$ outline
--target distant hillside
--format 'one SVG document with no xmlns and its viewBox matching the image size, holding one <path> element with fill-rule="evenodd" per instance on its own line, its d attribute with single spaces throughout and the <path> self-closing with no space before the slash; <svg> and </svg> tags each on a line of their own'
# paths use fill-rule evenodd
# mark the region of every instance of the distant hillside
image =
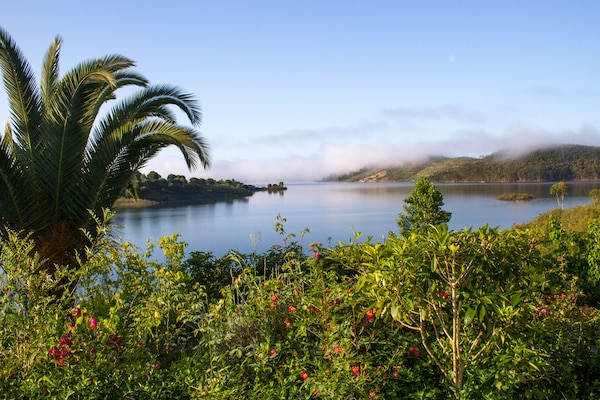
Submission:
<svg viewBox="0 0 600 400">
<path fill-rule="evenodd" d="M 562 145 L 540 149 L 518 157 L 511 158 L 507 152 L 502 151 L 480 158 L 461 157 L 456 158 L 433 157 L 425 162 L 418 164 L 402 164 L 398 166 L 386 168 L 365 168 L 358 171 L 326 178 L 325 181 L 374 182 L 412 181 L 421 176 L 427 176 L 431 181 L 438 182 L 548 182 L 590 180 L 600 180 L 600 147 L 576 145 Z"/>
</svg>

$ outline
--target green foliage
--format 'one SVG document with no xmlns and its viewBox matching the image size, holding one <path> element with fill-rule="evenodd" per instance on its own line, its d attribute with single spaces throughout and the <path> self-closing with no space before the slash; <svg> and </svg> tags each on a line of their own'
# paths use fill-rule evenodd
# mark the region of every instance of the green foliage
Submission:
<svg viewBox="0 0 600 400">
<path fill-rule="evenodd" d="M 591 223 L 586 236 L 568 231 L 556 220 L 549 221 L 549 229 L 501 231 L 484 227 L 477 230 L 449 231 L 444 224 L 389 239 L 385 243 L 352 242 L 327 248 L 314 242 L 307 257 L 285 229 L 285 218 L 278 217 L 276 227 L 285 243 L 263 254 L 231 254 L 218 260 L 209 253 L 185 253 L 186 245 L 175 235 L 158 240 L 164 262 L 155 262 L 153 243 L 143 252 L 128 243 L 116 244 L 103 239 L 80 269 L 80 288 L 73 296 L 53 297 L 45 289 L 60 282 L 60 276 L 37 273 L 41 262 L 32 242 L 13 233 L 3 242 L 0 257 L 0 392 L 4 398 L 195 398 L 228 399 L 330 398 L 431 399 L 596 398 L 600 393 L 600 360 L 596 350 L 600 345 L 600 319 L 593 296 L 598 284 L 598 223 Z"/>
<path fill-rule="evenodd" d="M 448 223 L 452 214 L 441 209 L 444 204 L 442 195 L 426 177 L 421 177 L 416 183 L 415 187 L 411 195 L 404 200 L 404 214 L 400 214 L 397 222 L 400 231 L 400 235 L 405 236 L 409 235 L 413 231 L 426 230 L 433 226 Z"/>
</svg>

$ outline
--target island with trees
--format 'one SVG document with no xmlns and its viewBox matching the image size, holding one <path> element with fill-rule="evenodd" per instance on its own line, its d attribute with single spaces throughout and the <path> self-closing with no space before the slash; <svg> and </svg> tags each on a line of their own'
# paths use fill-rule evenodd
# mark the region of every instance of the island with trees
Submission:
<svg viewBox="0 0 600 400">
<path fill-rule="evenodd" d="M 281 182 L 264 186 L 258 186 L 241 183 L 233 179 L 221 180 L 197 178 L 193 177 L 189 179 L 182 175 L 169 174 L 166 179 L 161 176 L 155 171 L 151 171 L 146 175 L 137 171 L 132 182 L 132 190 L 124 191 L 123 195 L 115 202 L 115 207 L 138 207 L 157 204 L 190 203 L 212 202 L 252 196 L 254 193 L 263 191 L 283 194 L 287 187 Z"/>
</svg>

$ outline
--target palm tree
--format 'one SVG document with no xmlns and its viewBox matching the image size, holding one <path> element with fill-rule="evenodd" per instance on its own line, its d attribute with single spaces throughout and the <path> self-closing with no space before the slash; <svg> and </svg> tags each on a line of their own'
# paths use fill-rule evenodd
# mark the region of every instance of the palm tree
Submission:
<svg viewBox="0 0 600 400">
<path fill-rule="evenodd" d="M 208 146 L 196 129 L 201 121 L 200 108 L 193 96 L 177 88 L 166 85 L 150 85 L 144 77 L 132 70 L 134 62 L 120 55 L 110 55 L 80 63 L 61 77 L 58 70 L 61 39 L 57 37 L 51 45 L 44 59 L 39 87 L 27 61 L 9 34 L 0 27 L 0 66 L 10 108 L 10 119 L 0 140 L 0 239 L 6 239 L 9 230 L 27 233 L 34 240 L 37 250 L 49 269 L 62 265 L 77 268 L 76 255 L 83 256 L 83 249 L 101 235 L 102 222 L 98 218 L 131 184 L 134 174 L 163 148 L 172 145 L 179 148 L 189 169 L 195 169 L 199 163 L 206 169 L 209 165 Z M 138 87 L 130 97 L 117 101 L 116 90 L 129 86 Z M 178 125 L 173 112 L 180 109 L 190 121 L 190 126 Z"/>
</svg>

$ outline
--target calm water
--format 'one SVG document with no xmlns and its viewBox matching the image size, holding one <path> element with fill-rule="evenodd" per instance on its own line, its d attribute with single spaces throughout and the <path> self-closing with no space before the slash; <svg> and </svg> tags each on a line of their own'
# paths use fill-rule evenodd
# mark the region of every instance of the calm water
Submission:
<svg viewBox="0 0 600 400">
<path fill-rule="evenodd" d="M 347 243 L 356 232 L 362 232 L 364 238 L 372 235 L 377 242 L 383 239 L 389 231 L 397 231 L 396 220 L 404 205 L 403 201 L 414 188 L 414 183 L 314 183 L 288 185 L 288 190 L 282 194 L 256 193 L 250 198 L 207 204 L 118 210 L 114 223 L 122 227 L 119 232 L 122 238 L 144 249 L 147 238 L 155 241 L 160 237 L 180 232 L 182 240 L 189 244 L 188 251 L 210 251 L 219 256 L 233 250 L 249 253 L 255 250 L 260 253 L 275 244 L 282 244 L 283 238 L 275 232 L 274 227 L 278 213 L 286 219 L 285 231 L 296 235 L 295 240 L 305 245 L 311 242 L 322 242 L 326 244 Z M 486 224 L 503 229 L 531 220 L 538 214 L 557 207 L 556 197 L 549 195 L 550 184 L 435 184 L 444 196 L 444 209 L 453 213 L 449 225 L 451 229 L 482 226 Z M 568 195 L 565 200 L 565 207 L 590 203 L 589 190 L 600 188 L 600 182 L 568 183 Z M 505 193 L 529 193 L 536 198 L 531 201 L 514 202 L 498 201 L 497 197 Z M 311 231 L 301 236 L 305 229 Z"/>
</svg>

